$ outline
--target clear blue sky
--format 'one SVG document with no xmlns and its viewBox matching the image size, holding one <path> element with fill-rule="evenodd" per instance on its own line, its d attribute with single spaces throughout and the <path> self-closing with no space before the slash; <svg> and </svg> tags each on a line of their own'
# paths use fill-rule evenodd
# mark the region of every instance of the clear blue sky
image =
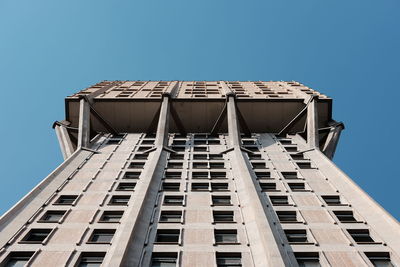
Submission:
<svg viewBox="0 0 400 267">
<path fill-rule="evenodd" d="M 334 101 L 334 118 L 345 122 L 346 126 L 335 159 L 336 163 L 376 200 L 399 220 L 400 216 L 398 190 L 400 186 L 399 168 L 399 118 L 400 37 L 399 0 L 368 1 L 274 0 L 250 1 L 218 0 L 107 1 L 1 0 L 0 5 L 0 113 L 1 161 L 0 213 L 4 212 L 56 167 L 62 160 L 55 133 L 51 127 L 53 122 L 64 118 L 64 97 L 101 80 L 281 80 L 297 80 L 332 97 Z"/>
</svg>

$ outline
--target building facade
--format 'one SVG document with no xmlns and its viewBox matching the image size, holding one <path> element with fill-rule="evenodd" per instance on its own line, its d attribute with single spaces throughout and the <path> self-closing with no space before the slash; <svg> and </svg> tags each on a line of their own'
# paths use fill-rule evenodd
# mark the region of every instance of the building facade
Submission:
<svg viewBox="0 0 400 267">
<path fill-rule="evenodd" d="M 332 99 L 297 82 L 157 81 L 104 81 L 77 93 L 65 99 L 66 119 L 53 124 L 65 161 L 13 207 L 0 218 L 0 266 L 166 266 L 171 267 L 286 266 L 400 266 L 400 224 L 361 189 L 331 161 L 344 124 L 332 120 Z"/>
</svg>

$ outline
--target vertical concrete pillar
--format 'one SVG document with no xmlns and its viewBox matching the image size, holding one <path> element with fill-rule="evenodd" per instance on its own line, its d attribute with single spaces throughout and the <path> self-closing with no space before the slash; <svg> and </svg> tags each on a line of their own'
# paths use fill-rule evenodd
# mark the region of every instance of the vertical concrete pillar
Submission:
<svg viewBox="0 0 400 267">
<path fill-rule="evenodd" d="M 55 129 L 56 133 L 59 143 L 62 153 L 64 160 L 71 156 L 74 151 L 73 147 L 72 142 L 68 134 L 68 132 L 65 126 L 61 125 L 55 125 Z"/>
<path fill-rule="evenodd" d="M 84 147 L 88 147 L 89 146 L 90 138 L 90 110 L 89 103 L 84 99 L 80 99 L 79 121 L 78 142 L 78 148 Z"/>
<path fill-rule="evenodd" d="M 328 134 L 327 139 L 325 143 L 323 148 L 323 152 L 329 159 L 333 159 L 336 149 L 340 136 L 341 132 L 344 128 L 344 127 L 343 123 L 339 123 L 331 128 L 330 132 Z"/>
<path fill-rule="evenodd" d="M 307 110 L 307 143 L 309 148 L 312 149 L 319 149 L 319 142 L 318 125 L 318 121 L 317 100 L 317 96 L 314 96 L 314 97 L 309 104 Z"/>
</svg>

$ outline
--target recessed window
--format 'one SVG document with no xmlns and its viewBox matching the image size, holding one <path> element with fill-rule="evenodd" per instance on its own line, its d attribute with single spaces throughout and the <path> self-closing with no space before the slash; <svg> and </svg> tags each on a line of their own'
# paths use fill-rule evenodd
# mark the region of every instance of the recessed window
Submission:
<svg viewBox="0 0 400 267">
<path fill-rule="evenodd" d="M 173 145 L 179 145 L 183 146 L 186 145 L 186 140 L 174 140 L 172 144 Z"/>
<path fill-rule="evenodd" d="M 119 183 L 116 190 L 121 191 L 134 191 L 134 189 L 136 185 L 136 183 L 128 183 L 122 182 L 120 183 Z"/>
<path fill-rule="evenodd" d="M 261 190 L 264 192 L 273 191 L 277 191 L 276 184 L 277 183 L 260 183 Z"/>
<path fill-rule="evenodd" d="M 288 183 L 289 186 L 292 191 L 302 191 L 306 190 L 305 185 L 305 183 Z"/>
<path fill-rule="evenodd" d="M 179 191 L 180 185 L 180 183 L 173 183 L 166 182 L 162 183 L 162 190 L 165 191 Z"/>
<path fill-rule="evenodd" d="M 245 145 L 256 145 L 256 144 L 255 140 L 242 140 L 242 144 Z"/>
<path fill-rule="evenodd" d="M 369 230 L 367 229 L 347 229 L 348 233 L 349 233 L 356 243 L 361 244 L 375 243 L 375 242 L 370 235 Z"/>
<path fill-rule="evenodd" d="M 308 243 L 306 230 L 302 229 L 295 229 L 293 230 L 284 230 L 284 231 L 289 243 Z"/>
<path fill-rule="evenodd" d="M 145 163 L 146 162 L 131 162 L 128 168 L 133 169 L 142 169 L 144 167 Z"/>
<path fill-rule="evenodd" d="M 297 220 L 297 216 L 296 211 L 277 211 L 277 215 L 281 223 L 299 222 Z"/>
<path fill-rule="evenodd" d="M 196 171 L 198 172 L 192 172 L 192 178 L 195 179 L 208 179 L 208 172 L 200 172 Z"/>
<path fill-rule="evenodd" d="M 254 152 L 259 151 L 258 147 L 256 146 L 252 146 L 246 145 L 248 146 L 244 146 L 244 148 L 250 151 Z"/>
<path fill-rule="evenodd" d="M 298 153 L 300 154 L 295 153 L 297 154 L 290 154 L 291 158 L 294 160 L 305 160 L 304 155 L 305 154 Z"/>
<path fill-rule="evenodd" d="M 271 173 L 269 172 L 258 172 L 256 171 L 255 173 L 258 179 L 270 179 L 271 177 Z"/>
<path fill-rule="evenodd" d="M 287 152 L 297 152 L 297 148 L 295 145 L 294 147 L 290 146 L 286 146 L 283 148 L 285 148 Z"/>
<path fill-rule="evenodd" d="M 174 160 L 183 160 L 184 158 L 184 154 L 172 153 L 171 153 L 169 157 L 169 159 Z"/>
<path fill-rule="evenodd" d="M 206 160 L 208 157 L 208 155 L 206 154 L 193 154 L 193 159 L 196 160 Z"/>
<path fill-rule="evenodd" d="M 209 159 L 212 160 L 221 160 L 223 159 L 223 155 L 221 154 L 209 154 Z"/>
<path fill-rule="evenodd" d="M 222 195 L 220 196 L 212 195 L 212 203 L 213 205 L 220 206 L 231 205 L 231 197 L 228 195 Z"/>
<path fill-rule="evenodd" d="M 148 159 L 148 154 L 135 154 L 133 158 L 133 159 L 138 160 L 144 160 Z"/>
<path fill-rule="evenodd" d="M 177 152 L 181 152 L 185 151 L 185 146 L 173 146 L 171 147 L 172 149 L 173 150 Z"/>
<path fill-rule="evenodd" d="M 232 211 L 213 211 L 213 218 L 214 222 L 234 222 L 234 212 Z"/>
<path fill-rule="evenodd" d="M 216 255 L 216 259 L 217 267 L 240 267 L 242 266 L 241 259 L 241 253 L 225 253 L 217 252 Z"/>
<path fill-rule="evenodd" d="M 209 164 L 211 169 L 224 169 L 225 167 L 223 162 L 219 163 L 221 162 L 210 162 Z"/>
<path fill-rule="evenodd" d="M 141 146 L 136 150 L 139 152 L 143 152 L 151 149 L 153 147 L 149 146 Z"/>
<path fill-rule="evenodd" d="M 156 238 L 155 242 L 158 243 L 172 244 L 176 244 L 179 243 L 180 231 L 179 229 L 158 229 L 156 234 Z"/>
<path fill-rule="evenodd" d="M 78 197 L 78 195 L 61 195 L 55 202 L 55 204 L 60 205 L 71 205 L 75 204 L 76 201 Z"/>
<path fill-rule="evenodd" d="M 209 145 L 220 145 L 220 140 L 218 139 L 209 139 L 208 142 Z"/>
<path fill-rule="evenodd" d="M 210 174 L 211 179 L 226 179 L 226 172 L 218 171 L 215 172 L 211 171 Z"/>
<path fill-rule="evenodd" d="M 248 153 L 248 156 L 250 160 L 262 160 L 261 154 L 252 154 Z"/>
<path fill-rule="evenodd" d="M 237 230 L 231 230 L 219 229 L 215 229 L 214 232 L 215 242 L 218 244 L 235 244 L 238 242 L 237 237 Z"/>
<path fill-rule="evenodd" d="M 280 206 L 289 205 L 289 203 L 288 196 L 269 196 L 269 197 L 271 201 L 274 206 Z"/>
<path fill-rule="evenodd" d="M 197 147 L 193 147 L 193 151 L 196 152 L 204 152 L 208 151 L 208 147 L 206 146 L 195 146 Z"/>
<path fill-rule="evenodd" d="M 253 169 L 266 169 L 266 167 L 265 163 L 257 162 L 251 162 L 252 164 Z"/>
<path fill-rule="evenodd" d="M 64 215 L 65 215 L 66 211 L 58 210 L 55 210 L 51 211 L 46 211 L 46 213 L 40 218 L 39 222 L 59 222 Z"/>
<path fill-rule="evenodd" d="M 352 223 L 357 222 L 356 218 L 354 216 L 353 211 L 349 211 L 345 210 L 347 211 L 333 211 L 333 212 L 340 222 L 347 223 Z"/>
<path fill-rule="evenodd" d="M 297 179 L 299 178 L 297 172 L 281 172 L 282 176 L 286 179 Z"/>
<path fill-rule="evenodd" d="M 107 143 L 109 145 L 116 145 L 120 143 L 121 141 L 121 139 L 109 139 Z"/>
<path fill-rule="evenodd" d="M 144 140 L 140 143 L 143 145 L 154 145 L 154 140 L 150 139 L 145 140 L 147 139 Z"/>
<path fill-rule="evenodd" d="M 206 145 L 207 144 L 207 140 L 194 140 L 193 143 L 195 145 Z"/>
<path fill-rule="evenodd" d="M 125 172 L 124 177 L 123 175 L 123 179 L 139 179 L 141 172 Z"/>
<path fill-rule="evenodd" d="M 193 168 L 196 169 L 207 169 L 208 167 L 208 163 L 206 162 L 193 162 Z"/>
<path fill-rule="evenodd" d="M 297 162 L 298 167 L 301 169 L 312 169 L 311 163 L 309 162 Z"/>
<path fill-rule="evenodd" d="M 179 222 L 178 223 L 182 221 L 182 211 L 161 211 L 160 217 L 159 221 L 162 222 L 175 223 Z"/>
<path fill-rule="evenodd" d="M 320 264 L 319 257 L 319 253 L 317 252 L 295 252 L 295 257 L 300 267 L 316 267 L 321 266 Z"/>
<path fill-rule="evenodd" d="M 179 206 L 183 205 L 184 201 L 184 197 L 182 196 L 176 196 L 168 195 L 164 197 L 164 205 L 175 205 Z"/>
<path fill-rule="evenodd" d="M 110 199 L 109 205 L 128 205 L 128 204 L 130 197 L 131 196 L 119 195 L 114 195 L 116 196 L 112 196 L 111 201 Z"/>
<path fill-rule="evenodd" d="M 321 196 L 326 203 L 328 205 L 332 206 L 336 205 L 340 205 L 342 204 L 340 198 L 340 196 L 330 195 L 332 196 Z"/>
<path fill-rule="evenodd" d="M 192 191 L 208 191 L 210 187 L 209 183 L 192 183 Z"/>
<path fill-rule="evenodd" d="M 101 217 L 100 218 L 99 222 L 101 222 L 116 223 L 120 221 L 122 217 L 124 212 L 122 211 L 104 211 Z"/>
<path fill-rule="evenodd" d="M 291 145 L 292 143 L 292 141 L 290 140 L 279 140 L 282 145 Z"/>
<path fill-rule="evenodd" d="M 152 256 L 151 267 L 176 267 L 177 261 L 177 253 L 157 252 L 159 253 L 153 253 Z"/>
<path fill-rule="evenodd" d="M 103 261 L 105 256 L 105 252 L 83 252 L 81 255 L 79 262 L 80 263 L 76 266 L 79 267 L 100 267 Z"/>
<path fill-rule="evenodd" d="M 374 266 L 381 267 L 392 267 L 395 266 L 391 263 L 390 254 L 389 252 L 365 252 L 365 254 Z"/>
<path fill-rule="evenodd" d="M 34 252 L 25 251 L 21 252 L 11 252 L 7 258 L 4 266 L 7 267 L 17 267 L 21 266 L 21 267 L 26 265 L 32 256 L 33 256 Z"/>
<path fill-rule="evenodd" d="M 48 236 L 52 230 L 53 229 L 31 229 L 28 233 L 22 240 L 23 242 L 36 243 L 40 243 L 44 241 Z"/>
<path fill-rule="evenodd" d="M 88 241 L 88 243 L 100 243 L 104 244 L 107 243 L 111 243 L 111 241 L 115 233 L 115 229 L 94 229 Z"/>
<path fill-rule="evenodd" d="M 183 165 L 183 163 L 181 162 L 168 162 L 167 167 L 167 168 L 174 169 L 182 169 Z"/>
<path fill-rule="evenodd" d="M 228 189 L 228 183 L 211 183 L 211 190 L 214 191 L 227 191 Z"/>
<path fill-rule="evenodd" d="M 168 171 L 166 172 L 165 173 L 165 179 L 180 179 L 182 175 L 182 172 L 174 172 Z"/>
</svg>

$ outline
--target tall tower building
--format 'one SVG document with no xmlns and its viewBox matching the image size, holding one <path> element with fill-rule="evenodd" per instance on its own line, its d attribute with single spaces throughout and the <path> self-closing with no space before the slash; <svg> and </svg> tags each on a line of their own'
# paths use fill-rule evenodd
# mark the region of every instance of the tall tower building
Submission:
<svg viewBox="0 0 400 267">
<path fill-rule="evenodd" d="M 331 161 L 344 124 L 332 120 L 332 99 L 297 82 L 159 81 L 104 81 L 68 97 L 65 101 L 66 119 L 53 123 L 65 161 L 14 206 L 0 218 L 0 266 L 86 266 L 217 267 L 240 266 L 248 267 L 311 266 L 400 266 L 400 228 L 398 222 L 362 190 Z"/>
</svg>

